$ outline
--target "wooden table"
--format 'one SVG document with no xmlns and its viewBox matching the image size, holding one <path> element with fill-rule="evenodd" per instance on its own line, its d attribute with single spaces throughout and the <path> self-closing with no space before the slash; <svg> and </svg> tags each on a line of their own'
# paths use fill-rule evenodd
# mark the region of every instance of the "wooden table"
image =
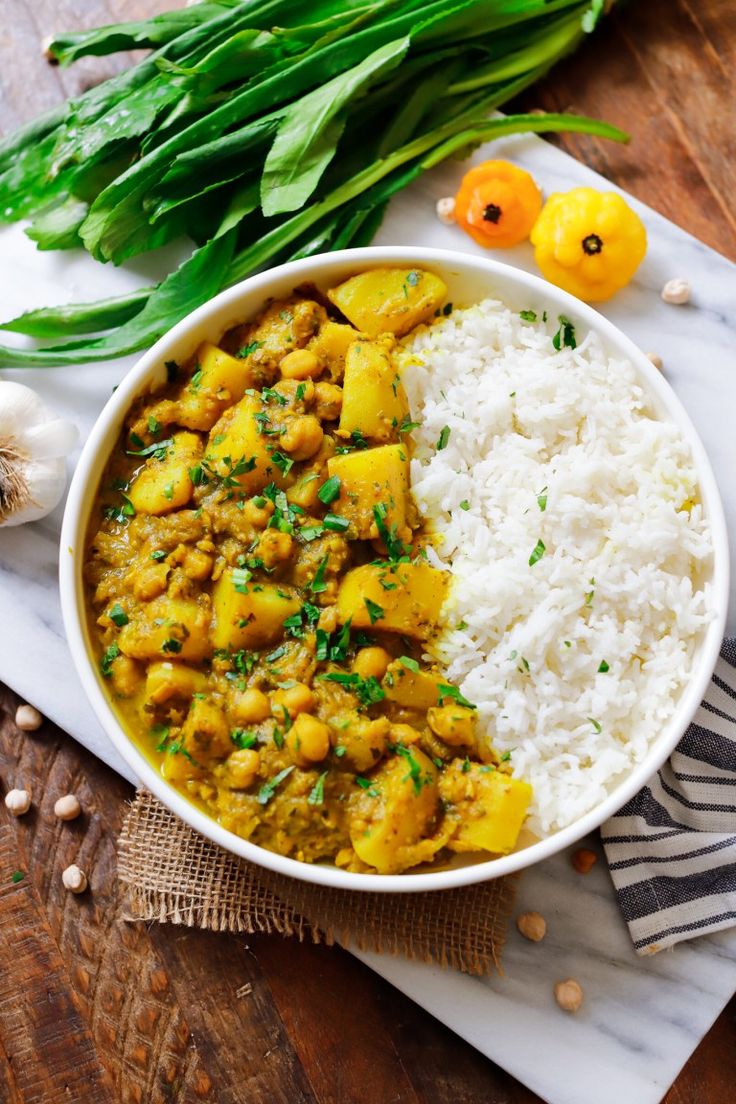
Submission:
<svg viewBox="0 0 736 1104">
<path fill-rule="evenodd" d="M 209 1101 L 218 1104 L 416 1104 L 421 1101 L 442 1104 L 532 1104 L 538 1098 L 340 949 L 304 945 L 277 937 L 246 938 L 122 922 L 113 846 L 131 787 L 50 724 L 28 738 L 14 727 L 15 697 L 0 687 L 0 789 L 25 784 L 34 792 L 33 813 L 13 820 L 0 805 L 0 1101 L 10 1104 L 155 1104 Z M 518 104 L 526 108 L 577 109 L 621 125 L 634 135 L 629 149 L 581 136 L 559 139 L 563 147 L 736 261 L 736 117 L 736 6 L 732 0 L 638 0 L 614 15 L 579 54 Z M 66 72 L 46 65 L 38 44 L 50 32 L 142 16 L 174 5 L 159 0 L 4 0 L 0 37 L 0 131 L 6 132 L 43 109 L 127 63 L 128 58 L 85 60 Z M 717 1022 L 666 1097 L 667 1104 L 728 1104 L 736 1078 L 736 1000 Z M 58 873 L 76 853 L 80 837 L 95 892 L 76 899 L 61 889 Z M 76 791 L 86 811 L 80 821 L 62 827 L 52 813 L 55 798 Z M 14 871 L 28 872 L 14 883 Z"/>
</svg>

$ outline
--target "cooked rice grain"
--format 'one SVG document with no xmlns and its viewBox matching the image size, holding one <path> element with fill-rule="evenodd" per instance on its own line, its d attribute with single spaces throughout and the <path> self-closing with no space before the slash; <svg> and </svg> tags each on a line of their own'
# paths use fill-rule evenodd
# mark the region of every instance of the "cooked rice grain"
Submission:
<svg viewBox="0 0 736 1104">
<path fill-rule="evenodd" d="M 708 577 L 712 555 L 710 532 L 702 511 L 692 457 L 678 427 L 657 417 L 629 362 L 608 358 L 595 334 L 577 334 L 578 348 L 553 349 L 556 322 L 527 322 L 495 300 L 488 300 L 424 327 L 407 342 L 403 376 L 417 428 L 411 471 L 415 500 L 442 537 L 438 555 L 458 579 L 447 615 L 448 630 L 433 651 L 449 676 L 477 706 L 482 730 L 499 753 L 510 752 L 515 775 L 529 780 L 534 790 L 530 827 L 542 835 L 564 827 L 598 804 L 649 748 L 674 710 L 711 613 Z"/>
</svg>

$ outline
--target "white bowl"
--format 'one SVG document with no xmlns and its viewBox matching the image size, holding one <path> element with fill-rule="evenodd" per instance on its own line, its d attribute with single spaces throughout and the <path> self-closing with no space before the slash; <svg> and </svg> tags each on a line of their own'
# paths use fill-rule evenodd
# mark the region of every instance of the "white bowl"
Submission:
<svg viewBox="0 0 736 1104">
<path fill-rule="evenodd" d="M 346 250 L 289 263 L 247 279 L 195 310 L 145 353 L 107 402 L 85 445 L 70 488 L 61 535 L 60 589 L 65 627 L 74 662 L 93 709 L 110 740 L 146 788 L 198 832 L 237 855 L 275 871 L 314 883 L 366 891 L 412 892 L 445 889 L 499 877 L 543 860 L 580 839 L 624 805 L 668 758 L 695 713 L 713 672 L 723 634 L 728 594 L 728 545 L 723 509 L 708 458 L 688 416 L 666 381 L 635 345 L 604 317 L 568 294 L 534 276 L 498 262 L 451 251 L 406 246 Z M 567 315 L 582 330 L 596 331 L 610 354 L 632 361 L 658 412 L 678 425 L 692 449 L 703 502 L 711 527 L 714 547 L 712 590 L 715 615 L 701 643 L 693 674 L 672 716 L 644 757 L 605 800 L 568 827 L 507 856 L 480 861 L 476 857 L 460 866 L 417 874 L 375 875 L 348 872 L 329 865 L 308 864 L 273 853 L 224 829 L 170 786 L 127 736 L 111 706 L 91 648 L 84 610 L 81 564 L 85 534 L 100 475 L 117 440 L 129 406 L 137 396 L 165 378 L 166 360 L 185 361 L 205 338 L 216 341 L 228 328 L 255 315 L 267 298 L 288 295 L 296 285 L 311 282 L 325 289 L 359 270 L 384 265 L 424 266 L 437 271 L 448 285 L 450 301 L 465 306 L 491 294 L 512 307 Z"/>
</svg>

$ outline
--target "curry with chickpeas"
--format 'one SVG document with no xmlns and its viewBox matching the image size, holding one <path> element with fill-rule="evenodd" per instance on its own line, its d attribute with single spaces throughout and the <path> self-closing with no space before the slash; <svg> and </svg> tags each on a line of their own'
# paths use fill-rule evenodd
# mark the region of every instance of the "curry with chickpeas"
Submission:
<svg viewBox="0 0 736 1104">
<path fill-rule="evenodd" d="M 464 851 L 506 853 L 514 847 L 530 801 L 530 786 L 513 778 L 476 731 L 476 708 L 443 676 L 426 651 L 441 627 L 451 579 L 427 559 L 431 534 L 416 511 L 408 483 L 412 425 L 394 354 L 397 340 L 440 310 L 447 292 L 438 276 L 422 270 L 374 269 L 355 276 L 322 295 L 313 288 L 266 305 L 259 317 L 232 330 L 216 345 L 204 342 L 187 364 L 167 364 L 168 383 L 135 401 L 102 480 L 90 524 L 85 570 L 91 628 L 103 678 L 129 733 L 170 783 L 228 829 L 262 847 L 307 862 L 331 861 L 351 871 L 396 873 Z"/>
</svg>

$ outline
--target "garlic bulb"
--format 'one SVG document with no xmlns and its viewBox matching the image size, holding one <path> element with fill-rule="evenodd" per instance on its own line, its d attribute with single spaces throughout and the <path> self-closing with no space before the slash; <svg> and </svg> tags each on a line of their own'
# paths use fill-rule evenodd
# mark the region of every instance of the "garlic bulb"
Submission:
<svg viewBox="0 0 736 1104">
<path fill-rule="evenodd" d="M 66 457 L 76 443 L 79 432 L 72 423 L 55 417 L 34 391 L 24 385 L 10 381 L 0 381 L 0 525 L 14 526 L 44 517 L 59 503 L 66 485 Z"/>
</svg>

